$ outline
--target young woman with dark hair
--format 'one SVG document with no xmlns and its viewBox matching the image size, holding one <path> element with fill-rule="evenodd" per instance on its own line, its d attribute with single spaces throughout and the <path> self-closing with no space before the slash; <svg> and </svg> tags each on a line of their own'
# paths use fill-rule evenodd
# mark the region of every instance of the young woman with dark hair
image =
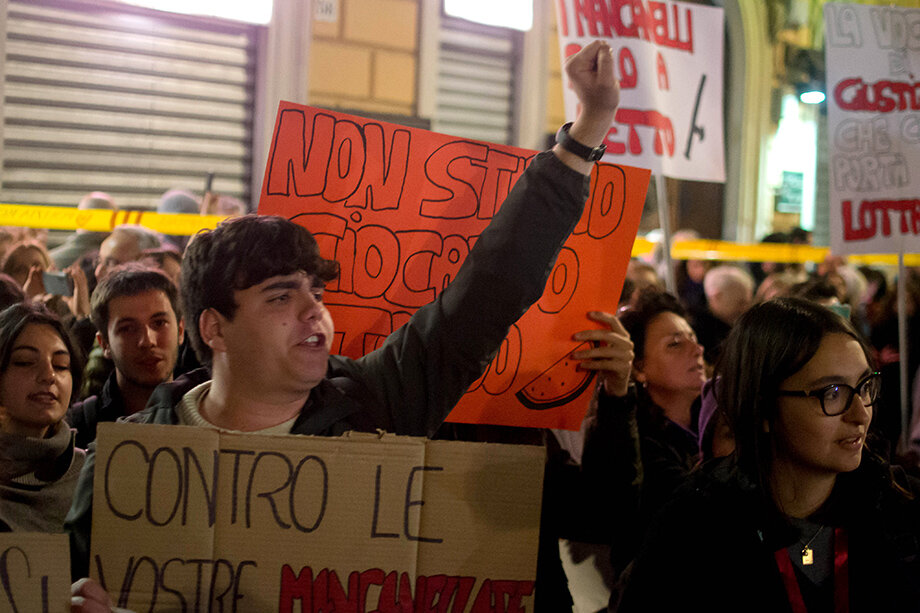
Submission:
<svg viewBox="0 0 920 613">
<path fill-rule="evenodd" d="M 72 343 L 61 321 L 40 304 L 20 303 L 0 312 L 0 531 L 63 532 L 63 525 L 84 458 L 83 449 L 75 448 L 73 433 L 64 419 L 74 385 L 78 384 L 81 368 Z"/>
<path fill-rule="evenodd" d="M 920 484 L 894 469 L 866 445 L 869 427 L 881 387 L 866 345 L 851 323 L 824 307 L 798 298 L 783 298 L 757 305 L 742 316 L 729 337 L 715 374 L 720 377 L 716 395 L 735 439 L 735 450 L 728 458 L 705 465 L 657 517 L 637 558 L 619 610 L 624 612 L 662 610 L 835 612 L 852 611 L 916 611 L 920 601 Z"/>
</svg>

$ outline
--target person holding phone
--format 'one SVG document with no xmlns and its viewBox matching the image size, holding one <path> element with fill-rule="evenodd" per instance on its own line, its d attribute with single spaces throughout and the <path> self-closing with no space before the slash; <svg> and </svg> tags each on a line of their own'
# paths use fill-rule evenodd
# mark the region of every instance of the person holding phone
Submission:
<svg viewBox="0 0 920 613">
<path fill-rule="evenodd" d="M 42 276 L 44 272 L 52 269 L 52 263 L 47 250 L 42 244 L 36 241 L 29 240 L 20 242 L 12 246 L 5 256 L 2 267 L 2 272 L 11 276 L 24 290 L 29 299 L 35 299 L 47 293 L 44 286 Z"/>
<path fill-rule="evenodd" d="M 22 288 L 27 299 L 45 303 L 53 313 L 63 318 L 69 317 L 84 318 L 88 316 L 90 311 L 90 292 L 87 278 L 79 263 L 75 262 L 61 272 L 55 271 L 48 252 L 41 243 L 34 241 L 24 241 L 14 246 L 7 254 L 2 266 L 2 271 L 14 279 Z"/>
</svg>

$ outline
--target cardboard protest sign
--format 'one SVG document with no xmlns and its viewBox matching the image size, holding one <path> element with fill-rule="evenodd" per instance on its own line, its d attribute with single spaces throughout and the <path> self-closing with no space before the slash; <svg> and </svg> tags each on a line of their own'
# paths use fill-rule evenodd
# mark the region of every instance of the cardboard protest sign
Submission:
<svg viewBox="0 0 920 613">
<path fill-rule="evenodd" d="M 829 3 L 824 6 L 826 30 L 826 60 L 830 183 L 829 198 L 831 249 L 836 254 L 919 252 L 920 248 L 920 108 L 917 72 L 920 68 L 920 9 L 852 5 Z"/>
<path fill-rule="evenodd" d="M 139 611 L 295 611 L 406 612 L 453 611 L 460 613 L 532 611 L 544 457 L 540 447 L 451 442 L 368 434 L 337 438 L 222 433 L 204 428 L 129 424 L 100 424 L 95 471 L 91 575 L 102 583 L 119 606 Z"/>
<path fill-rule="evenodd" d="M 32 612 L 41 613 L 68 613 L 71 609 L 69 543 L 67 534 L 56 534 L 15 532 L 11 533 L 0 533 L 0 613 Z"/>
<path fill-rule="evenodd" d="M 304 224 L 316 237 L 324 257 L 339 260 L 342 277 L 326 287 L 325 301 L 336 325 L 333 352 L 357 358 L 373 349 L 447 285 L 535 152 L 518 148 L 482 143 L 282 102 L 260 199 L 259 214 L 278 214 Z M 638 226 L 649 178 L 648 170 L 600 164 L 592 175 L 592 193 L 581 221 L 560 254 L 542 299 L 514 326 L 488 371 L 471 389 L 447 419 L 460 422 L 578 429 L 591 392 L 591 374 L 577 369 L 568 357 L 579 345 L 570 339 L 575 331 L 598 327 L 585 316 L 589 310 L 614 311 Z"/>
<path fill-rule="evenodd" d="M 612 48 L 621 90 L 621 103 L 606 139 L 607 151 L 605 161 L 642 167 L 673 178 L 719 182 L 725 181 L 723 142 L 723 9 L 681 2 L 640 0 L 612 0 L 605 2 L 586 2 L 579 0 L 555 0 L 561 52 L 563 61 L 594 39 L 607 39 Z M 564 101 L 567 118 L 577 117 L 577 97 L 564 76 Z"/>
</svg>

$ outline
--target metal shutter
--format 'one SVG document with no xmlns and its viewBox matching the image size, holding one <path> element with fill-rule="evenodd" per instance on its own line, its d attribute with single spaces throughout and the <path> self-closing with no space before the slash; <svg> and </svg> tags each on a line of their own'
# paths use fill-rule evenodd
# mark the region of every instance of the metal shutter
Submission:
<svg viewBox="0 0 920 613">
<path fill-rule="evenodd" d="M 93 190 L 108 191 L 122 208 L 154 208 L 161 193 L 175 187 L 202 193 L 206 172 L 215 171 L 214 190 L 249 201 L 255 40 L 257 27 L 215 20 L 181 17 L 109 2 L 30 0 L 0 0 L 6 13 L 3 75 L 2 171 L 0 175 L 0 202 L 51 205 L 76 205 L 82 195 Z"/>
<path fill-rule="evenodd" d="M 508 29 L 475 24 L 442 15 L 439 31 L 439 54 L 437 100 L 433 131 L 497 143 L 510 144 L 514 141 L 514 114 L 516 103 L 517 68 L 520 64 L 523 33 Z"/>
</svg>

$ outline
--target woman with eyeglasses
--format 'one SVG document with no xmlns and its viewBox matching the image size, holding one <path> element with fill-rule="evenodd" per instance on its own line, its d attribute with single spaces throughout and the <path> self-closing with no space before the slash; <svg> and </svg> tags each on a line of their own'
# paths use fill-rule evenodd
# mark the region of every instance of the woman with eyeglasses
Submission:
<svg viewBox="0 0 920 613">
<path fill-rule="evenodd" d="M 619 611 L 682 610 L 780 612 L 920 611 L 920 485 L 872 451 L 869 428 L 881 388 L 865 342 L 849 322 L 826 308 L 798 298 L 782 298 L 755 306 L 740 318 L 727 340 L 715 373 L 721 377 L 716 396 L 734 435 L 735 450 L 729 457 L 705 466 L 657 517 L 637 558 Z"/>
</svg>

